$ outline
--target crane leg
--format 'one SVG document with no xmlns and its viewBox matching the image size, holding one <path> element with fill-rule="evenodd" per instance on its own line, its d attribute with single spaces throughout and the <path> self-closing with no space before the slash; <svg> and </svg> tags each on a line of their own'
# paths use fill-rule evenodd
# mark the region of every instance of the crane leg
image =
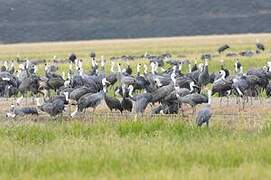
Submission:
<svg viewBox="0 0 271 180">
<path fill-rule="evenodd" d="M 227 100 L 227 107 L 229 104 L 229 96 L 226 96 Z"/>
<path fill-rule="evenodd" d="M 221 96 L 220 99 L 220 106 L 222 106 L 223 96 Z"/>
</svg>

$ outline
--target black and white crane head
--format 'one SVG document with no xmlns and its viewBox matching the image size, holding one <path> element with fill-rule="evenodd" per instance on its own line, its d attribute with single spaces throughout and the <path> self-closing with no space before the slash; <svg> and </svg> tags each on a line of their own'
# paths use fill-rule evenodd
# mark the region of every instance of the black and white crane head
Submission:
<svg viewBox="0 0 271 180">
<path fill-rule="evenodd" d="M 214 83 L 216 83 L 222 80 L 225 80 L 226 78 L 226 74 L 225 70 L 220 69 L 222 70 L 219 71 L 219 75 L 217 79 L 215 79 Z"/>
<path fill-rule="evenodd" d="M 78 61 L 78 68 L 82 69 L 83 71 L 83 60 L 81 59 L 79 60 Z"/>
<path fill-rule="evenodd" d="M 261 43 L 260 42 L 257 38 L 256 41 L 256 47 L 258 51 L 261 50 L 259 51 L 264 51 L 265 50 L 265 46 Z"/>
<path fill-rule="evenodd" d="M 235 72 L 238 74 L 242 74 L 243 72 L 243 67 L 239 60 L 237 59 L 234 65 L 235 67 Z"/>
<path fill-rule="evenodd" d="M 208 59 L 206 57 L 204 60 L 204 65 L 205 67 L 208 66 Z"/>
<path fill-rule="evenodd" d="M 137 63 L 137 75 L 140 76 L 141 66 L 140 62 L 138 65 Z"/>
<path fill-rule="evenodd" d="M 189 86 L 190 90 L 189 88 L 190 92 L 194 92 L 194 88 L 197 87 L 195 88 L 200 88 L 200 87 L 196 85 L 194 81 L 191 81 L 189 84 Z"/>
<path fill-rule="evenodd" d="M 147 74 L 148 72 L 148 67 L 145 63 L 144 65 L 144 74 Z"/>
<path fill-rule="evenodd" d="M 118 73 L 122 73 L 121 67 L 121 63 L 118 63 L 117 67 L 118 69 Z"/>
<path fill-rule="evenodd" d="M 176 73 L 173 71 L 171 75 L 171 79 L 173 83 L 174 87 L 175 87 L 177 83 L 175 82 L 177 81 L 176 78 Z"/>
<path fill-rule="evenodd" d="M 115 68 L 114 70 L 115 66 L 115 62 L 113 60 L 111 63 L 110 71 L 111 73 L 115 73 Z"/>
<path fill-rule="evenodd" d="M 3 65 L 7 71 L 8 67 L 9 68 L 8 66 L 8 62 L 6 61 L 4 61 Z"/>
<path fill-rule="evenodd" d="M 154 62 L 152 62 L 150 63 L 151 69 L 152 74 L 155 74 L 156 70 L 155 72 L 156 68 L 156 66 Z"/>
<path fill-rule="evenodd" d="M 271 72 L 271 61 L 268 61 L 267 64 L 268 72 Z"/>
<path fill-rule="evenodd" d="M 106 80 L 108 79 L 104 78 L 102 80 L 103 91 L 106 93 L 106 89 L 109 84 L 110 86 L 110 82 Z"/>
<path fill-rule="evenodd" d="M 155 63 L 155 70 L 154 68 L 155 72 L 158 72 L 158 69 L 159 65 L 157 61 Z"/>
<path fill-rule="evenodd" d="M 92 68 L 96 68 L 98 65 L 94 56 L 93 58 L 92 56 L 91 60 Z"/>
<path fill-rule="evenodd" d="M 101 69 L 104 69 L 105 67 L 105 61 L 104 56 L 101 56 Z"/>
<path fill-rule="evenodd" d="M 133 93 L 132 95 L 134 89 L 133 85 L 129 85 L 128 87 L 129 93 L 129 97 L 133 97 Z"/>
<path fill-rule="evenodd" d="M 179 64 L 178 62 L 178 68 L 177 68 L 179 72 L 182 72 L 183 62 L 182 60 Z"/>
<path fill-rule="evenodd" d="M 191 73 L 192 71 L 192 67 L 190 62 L 188 65 L 188 73 Z"/>
<path fill-rule="evenodd" d="M 202 72 L 204 69 L 204 65 L 205 64 L 201 63 L 198 65 L 198 69 Z"/>
</svg>

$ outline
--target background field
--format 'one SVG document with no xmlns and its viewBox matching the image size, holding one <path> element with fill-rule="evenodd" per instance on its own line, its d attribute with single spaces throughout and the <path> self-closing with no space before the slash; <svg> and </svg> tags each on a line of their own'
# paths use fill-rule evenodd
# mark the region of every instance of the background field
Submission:
<svg viewBox="0 0 271 180">
<path fill-rule="evenodd" d="M 266 114 L 255 128 L 247 128 L 250 124 L 245 125 L 246 118 L 237 121 L 234 126 L 225 126 L 224 119 L 216 117 L 212 124 L 211 128 L 199 128 L 194 126 L 192 122 L 188 122 L 181 119 L 171 119 L 163 117 L 134 122 L 132 118 L 120 117 L 118 121 L 113 121 L 109 119 L 95 119 L 95 122 L 89 121 L 72 120 L 64 118 L 41 120 L 37 122 L 25 119 L 12 121 L 2 120 L 0 124 L 0 179 L 29 179 L 33 178 L 38 179 L 50 178 L 59 179 L 89 179 L 89 177 L 103 179 L 139 179 L 143 177 L 147 179 L 248 179 L 270 179 L 271 156 L 270 152 L 271 138 L 270 122 L 268 114 L 270 104 L 266 100 L 264 104 L 256 103 L 249 111 Z M 238 57 L 242 62 L 246 71 L 249 67 L 259 67 L 263 65 L 270 59 L 271 34 L 252 34 L 248 35 L 183 37 L 148 39 L 88 41 L 72 42 L 19 44 L 0 46 L 0 60 L 12 60 L 19 54 L 21 58 L 50 59 L 55 55 L 59 58 L 66 58 L 71 51 L 84 60 L 86 68 L 90 67 L 88 53 L 93 50 L 99 58 L 103 54 L 107 59 L 113 56 L 130 55 L 143 55 L 146 51 L 152 54 L 160 54 L 166 52 L 172 53 L 174 57 L 181 55 L 192 61 L 203 53 L 209 53 L 216 54 L 216 50 L 220 45 L 227 43 L 232 47 L 230 52 L 239 52 L 243 50 L 255 50 L 255 39 L 257 38 L 268 48 L 265 52 L 250 58 Z M 219 69 L 219 60 L 224 59 L 228 68 L 233 69 L 234 58 L 226 58 L 224 53 L 210 61 L 211 72 Z M 133 67 L 139 62 L 148 63 L 144 59 L 137 61 L 128 61 Z M 65 69 L 67 65 L 61 65 L 61 70 Z M 230 106 L 229 111 L 237 108 Z M 1 107 L 5 103 L 1 100 Z"/>
<path fill-rule="evenodd" d="M 205 36 L 183 37 L 163 38 L 120 40 L 81 41 L 73 42 L 39 43 L 16 44 L 10 45 L 0 45 L 0 60 L 8 60 L 15 59 L 17 55 L 21 58 L 42 59 L 50 60 L 56 55 L 57 58 L 63 59 L 67 59 L 69 53 L 74 52 L 78 58 L 83 59 L 87 71 L 90 66 L 90 60 L 89 55 L 91 51 L 95 51 L 98 58 L 103 55 L 107 60 L 111 57 L 119 57 L 123 55 L 143 55 L 147 52 L 154 55 L 159 55 L 163 53 L 171 53 L 173 57 L 184 56 L 182 59 L 188 59 L 193 63 L 196 58 L 199 60 L 202 53 L 210 53 L 214 55 L 218 55 L 216 51 L 218 47 L 226 43 L 230 45 L 231 49 L 226 52 L 234 52 L 238 53 L 244 50 L 251 50 L 255 51 L 256 47 L 255 48 L 256 38 L 262 43 L 265 44 L 267 49 L 265 53 L 257 55 L 253 57 L 240 57 L 231 58 L 227 57 L 223 54 L 214 58 L 214 61 L 210 62 L 210 70 L 214 71 L 220 68 L 219 64 L 221 59 L 224 59 L 228 69 L 233 69 L 234 65 L 234 59 L 240 59 L 243 64 L 245 70 L 251 67 L 257 67 L 265 65 L 268 59 L 270 59 L 271 35 L 269 34 L 248 34 L 246 35 L 232 35 L 228 36 L 224 35 L 218 36 Z M 134 67 L 136 63 L 141 62 L 149 63 L 143 60 L 141 61 L 126 61 Z M 187 65 L 183 67 L 187 70 Z M 107 67 L 111 66 L 107 63 Z M 64 65 L 63 67 L 68 67 Z"/>
</svg>

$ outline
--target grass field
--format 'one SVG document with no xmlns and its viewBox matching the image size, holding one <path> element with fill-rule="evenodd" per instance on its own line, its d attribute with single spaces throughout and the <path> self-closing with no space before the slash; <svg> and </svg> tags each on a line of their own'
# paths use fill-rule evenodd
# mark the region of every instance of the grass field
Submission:
<svg viewBox="0 0 271 180">
<path fill-rule="evenodd" d="M 93 122 L 83 122 L 78 120 L 68 121 L 60 119 L 36 122 L 28 120 L 14 121 L 7 121 L 3 119 L 0 123 L 0 179 L 88 179 L 92 178 L 99 179 L 271 179 L 271 174 L 271 135 L 270 118 L 263 118 L 261 128 L 251 129 L 243 128 L 241 123 L 234 128 L 228 128 L 217 123 L 208 128 L 199 128 L 190 123 L 180 120 L 169 120 L 165 118 L 160 118 L 135 122 L 131 119 L 119 118 L 123 121 L 113 121 L 102 119 L 97 119 Z M 271 34 L 252 34 L 250 35 L 216 36 L 210 36 L 125 40 L 111 40 L 95 41 L 48 43 L 0 45 L 0 60 L 10 60 L 15 58 L 18 53 L 23 58 L 51 59 L 55 55 L 60 58 L 66 58 L 70 52 L 74 52 L 85 61 L 89 60 L 88 54 L 91 50 L 95 50 L 98 57 L 103 55 L 107 58 L 114 56 L 129 55 L 143 55 L 146 51 L 152 54 L 160 54 L 166 52 L 172 53 L 176 57 L 184 54 L 188 59 L 193 60 L 200 57 L 202 52 L 216 53 L 217 46 L 227 43 L 232 47 L 231 52 L 238 52 L 242 50 L 255 50 L 255 38 L 259 39 L 268 48 L 265 53 L 249 58 L 240 58 L 246 70 L 250 67 L 258 67 L 264 65 L 270 57 Z M 228 68 L 233 69 L 233 58 L 227 58 L 221 54 L 210 62 L 211 71 L 218 70 L 219 59 L 224 59 Z M 262 110 L 268 111 L 268 102 Z M 137 60 L 130 63 L 135 66 Z M 220 122 L 217 118 L 215 122 Z"/>
<path fill-rule="evenodd" d="M 271 155 L 271 128 L 267 125 L 260 131 L 253 133 L 241 130 L 235 131 L 215 127 L 211 128 L 199 128 L 180 121 L 165 121 L 157 119 L 153 121 L 123 122 L 102 121 L 94 123 L 70 122 L 52 122 L 42 123 L 24 122 L 2 123 L 0 127 L 0 176 L 2 180 L 11 178 L 26 179 L 32 178 L 37 179 L 51 178 L 56 179 L 87 179 L 91 178 L 112 179 L 206 179 L 270 179 Z"/>
<path fill-rule="evenodd" d="M 69 53 L 74 52 L 78 58 L 83 59 L 87 71 L 90 67 L 89 55 L 91 51 L 95 51 L 98 57 L 103 56 L 107 59 L 113 56 L 132 55 L 143 55 L 146 51 L 150 54 L 159 55 L 166 52 L 171 53 L 173 57 L 177 57 L 181 55 L 188 59 L 193 63 L 196 58 L 199 60 L 202 53 L 208 53 L 217 54 L 216 50 L 220 46 L 226 43 L 230 45 L 231 49 L 227 52 L 234 52 L 238 53 L 243 50 L 256 50 L 255 44 L 257 39 L 266 46 L 267 50 L 265 53 L 257 55 L 251 58 L 249 57 L 237 57 L 243 64 L 245 70 L 251 67 L 264 66 L 268 59 L 270 59 L 271 52 L 268 47 L 271 47 L 271 34 L 248 34 L 246 35 L 230 35 L 208 36 L 179 37 L 165 38 L 136 39 L 126 40 L 106 40 L 67 42 L 45 43 L 12 44 L 10 45 L 0 45 L 0 60 L 9 60 L 14 59 L 18 54 L 21 58 L 40 59 L 44 59 L 48 60 L 52 59 L 55 55 L 59 58 L 64 59 L 68 57 Z M 234 58 L 225 57 L 225 53 L 214 58 L 212 62 L 210 62 L 210 70 L 213 71 L 218 70 L 221 58 L 222 60 L 223 58 L 228 69 L 234 69 Z M 139 62 L 144 63 L 148 63 L 142 59 L 138 61 L 134 61 L 126 62 L 131 64 L 135 70 L 135 65 Z M 66 65 L 62 65 L 59 70 L 65 70 L 68 66 Z M 107 64 L 107 69 L 109 69 L 110 64 Z M 187 65 L 183 68 L 187 71 Z"/>
</svg>

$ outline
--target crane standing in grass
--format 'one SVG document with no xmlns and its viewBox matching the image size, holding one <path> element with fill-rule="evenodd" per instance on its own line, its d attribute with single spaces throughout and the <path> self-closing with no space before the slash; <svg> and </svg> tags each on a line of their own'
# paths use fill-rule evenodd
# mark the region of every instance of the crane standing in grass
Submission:
<svg viewBox="0 0 271 180">
<path fill-rule="evenodd" d="M 205 122 L 208 128 L 209 124 L 209 121 L 212 116 L 211 105 L 211 98 L 208 99 L 208 104 L 205 106 L 207 107 L 205 107 L 197 113 L 196 119 L 196 123 L 198 126 L 202 126 Z M 211 91 L 208 91 L 208 97 L 211 97 Z"/>
</svg>

